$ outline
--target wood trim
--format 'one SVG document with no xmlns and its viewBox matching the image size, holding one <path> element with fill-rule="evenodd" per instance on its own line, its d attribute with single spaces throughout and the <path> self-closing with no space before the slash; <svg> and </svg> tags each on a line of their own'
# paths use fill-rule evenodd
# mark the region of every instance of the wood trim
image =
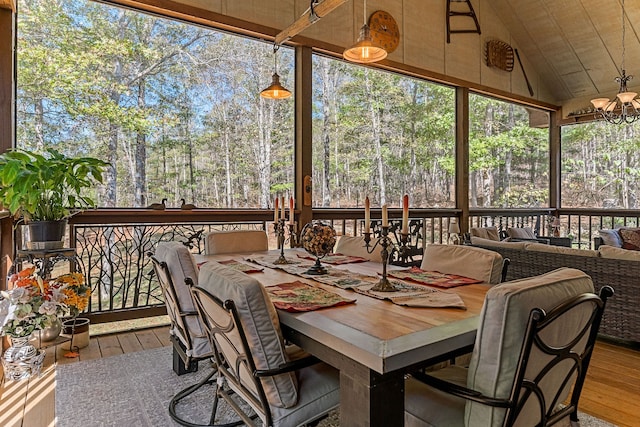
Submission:
<svg viewBox="0 0 640 427">
<path fill-rule="evenodd" d="M 299 18 L 288 27 L 276 35 L 274 44 L 279 45 L 295 36 L 322 18 L 347 1 L 348 0 L 325 0 L 314 7 L 315 16 L 311 16 L 311 10 L 309 9 Z"/>
<path fill-rule="evenodd" d="M 0 8 L 10 10 L 15 13 L 16 9 L 16 1 L 14 0 L 0 0 Z"/>
<path fill-rule="evenodd" d="M 14 117 L 15 81 L 14 65 L 15 61 L 14 51 L 15 43 L 15 15 L 10 9 L 0 8 L 0 42 L 0 152 L 6 151 L 14 146 Z"/>
<path fill-rule="evenodd" d="M 549 123 L 550 121 L 549 134 L 549 206 L 553 208 L 561 208 L 561 167 L 562 163 L 561 150 L 561 129 L 558 123 L 560 112 L 550 112 Z"/>
<path fill-rule="evenodd" d="M 108 3 L 149 12 L 173 18 L 200 24 L 210 27 L 259 38 L 273 42 L 280 30 L 265 26 L 187 5 L 167 0 L 104 0 Z M 513 102 L 547 111 L 554 111 L 561 110 L 560 106 L 515 94 L 442 74 L 386 59 L 377 63 L 367 66 L 378 68 L 432 81 L 438 83 L 458 87 L 466 87 L 475 92 L 507 101 Z M 297 35 L 289 40 L 286 44 L 294 46 L 305 46 L 310 47 L 315 51 L 336 58 L 342 58 L 344 47 Z"/>
</svg>

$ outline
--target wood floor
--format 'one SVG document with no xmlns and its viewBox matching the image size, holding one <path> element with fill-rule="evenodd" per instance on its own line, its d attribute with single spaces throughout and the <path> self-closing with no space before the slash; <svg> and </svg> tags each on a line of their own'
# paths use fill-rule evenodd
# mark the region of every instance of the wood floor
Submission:
<svg viewBox="0 0 640 427">
<path fill-rule="evenodd" d="M 48 349 L 41 377 L 19 382 L 7 381 L 2 380 L 0 391 L 0 427 L 55 427 L 55 364 L 78 363 L 88 360 L 170 345 L 167 327 L 150 329 L 92 338 L 89 346 L 80 350 L 79 358 L 69 359 L 63 356 L 66 351 L 61 348 Z M 581 411 L 623 427 L 634 427 L 640 424 L 640 351 L 603 342 L 598 342 L 592 359 L 580 404 Z"/>
</svg>

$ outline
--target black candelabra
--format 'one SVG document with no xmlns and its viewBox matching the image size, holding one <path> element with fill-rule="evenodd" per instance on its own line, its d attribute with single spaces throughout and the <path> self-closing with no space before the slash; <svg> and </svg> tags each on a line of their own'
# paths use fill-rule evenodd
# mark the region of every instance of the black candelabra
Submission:
<svg viewBox="0 0 640 427">
<path fill-rule="evenodd" d="M 380 280 L 371 290 L 381 292 L 392 292 L 397 291 L 396 287 L 387 279 L 387 266 L 390 253 L 388 248 L 396 246 L 389 236 L 389 226 L 382 225 L 380 235 L 372 245 L 371 242 L 371 232 L 364 232 L 364 238 L 367 252 L 372 253 L 379 244 L 381 248 L 382 268 L 382 276 Z M 400 245 L 397 249 L 400 254 L 407 253 L 410 249 L 408 245 L 410 241 L 410 237 L 409 233 L 400 232 Z"/>
<path fill-rule="evenodd" d="M 287 240 L 290 242 L 291 246 L 295 246 L 296 242 L 295 225 L 294 223 L 288 223 L 288 226 L 285 226 L 285 219 L 281 219 L 274 223 L 274 231 L 277 238 L 278 245 L 280 248 L 280 254 L 278 259 L 273 263 L 277 265 L 291 264 L 292 262 L 286 259 L 284 255 L 284 247 Z M 289 234 L 288 240 L 285 237 L 285 228 L 288 228 Z"/>
</svg>

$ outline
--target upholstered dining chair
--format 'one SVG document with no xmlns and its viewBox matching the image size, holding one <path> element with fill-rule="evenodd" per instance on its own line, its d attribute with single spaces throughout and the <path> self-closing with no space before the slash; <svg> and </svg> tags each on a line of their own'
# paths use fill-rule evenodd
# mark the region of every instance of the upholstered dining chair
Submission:
<svg viewBox="0 0 640 427">
<path fill-rule="evenodd" d="M 579 399 L 607 298 L 613 294 L 613 289 L 605 285 L 596 296 L 591 278 L 577 269 L 562 268 L 543 275 L 504 283 L 491 288 L 486 295 L 470 365 L 467 369 L 456 366 L 450 366 L 430 374 L 417 373 L 406 384 L 405 407 L 405 426 L 455 427 L 460 426 L 549 426 L 562 422 L 574 424 L 578 422 L 577 413 Z"/>
<path fill-rule="evenodd" d="M 464 245 L 429 244 L 425 248 L 421 265 L 421 269 L 448 274 L 454 274 L 472 278 L 478 280 L 491 284 L 496 284 L 504 280 L 509 262 L 498 253 L 487 249 Z"/>
<path fill-rule="evenodd" d="M 261 230 L 231 230 L 227 231 L 214 231 L 207 234 L 205 238 L 205 253 L 210 255 L 230 253 L 255 252 L 268 250 L 268 238 L 266 232 Z"/>
<path fill-rule="evenodd" d="M 382 259 L 381 252 L 382 248 L 380 244 L 370 254 L 367 250 L 364 239 L 364 236 L 351 236 L 341 235 L 337 241 L 334 250 L 335 253 L 351 256 L 355 256 L 367 259 L 375 262 L 382 263 Z"/>
<path fill-rule="evenodd" d="M 173 370 L 179 375 L 191 372 L 197 371 L 199 362 L 208 359 L 213 362 L 214 352 L 201 322 L 193 301 L 190 290 L 185 281 L 197 283 L 198 277 L 197 265 L 193 256 L 186 246 L 179 242 L 161 242 L 157 245 L 155 253 L 150 256 L 164 296 L 167 312 L 171 322 L 170 331 L 170 338 L 173 345 Z M 170 415 L 178 424 L 193 426 L 198 425 L 184 419 L 177 414 L 176 407 L 181 400 L 209 382 L 216 372 L 215 366 L 212 362 L 210 373 L 204 377 L 201 381 L 178 392 L 172 399 L 169 406 Z"/>
<path fill-rule="evenodd" d="M 209 262 L 202 267 L 198 286 L 191 287 L 195 302 L 211 341 L 218 350 L 216 357 L 219 373 L 215 400 L 222 399 L 228 403 L 248 426 L 260 425 L 289 427 L 303 425 L 316 421 L 339 404 L 339 375 L 338 371 L 301 351 L 297 346 L 285 346 L 276 311 L 262 285 L 254 278 L 215 262 Z"/>
</svg>

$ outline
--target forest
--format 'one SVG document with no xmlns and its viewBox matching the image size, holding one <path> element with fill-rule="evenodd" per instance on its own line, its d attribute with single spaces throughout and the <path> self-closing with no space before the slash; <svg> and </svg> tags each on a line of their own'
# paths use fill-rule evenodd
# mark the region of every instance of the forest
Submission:
<svg viewBox="0 0 640 427">
<path fill-rule="evenodd" d="M 274 197 L 294 190 L 294 100 L 264 100 L 258 93 L 269 84 L 274 70 L 273 44 L 87 0 L 18 0 L 17 147 L 38 150 L 51 146 L 69 155 L 78 154 L 96 156 L 110 163 L 103 184 L 94 190 L 99 207 L 142 207 L 167 197 L 169 206 L 178 206 L 181 198 L 200 207 L 227 208 L 270 208 Z M 338 207 L 361 207 L 367 195 L 374 205 L 399 206 L 402 194 L 410 194 L 412 207 L 455 207 L 455 113 L 454 88 L 314 54 L 313 61 L 313 206 Z M 474 207 L 548 207 L 549 150 L 548 116 L 544 113 L 477 94 L 470 94 L 470 204 Z M 634 126 L 615 126 L 597 122 L 562 128 L 562 207 L 638 207 L 639 141 Z M 277 52 L 278 72 L 285 87 L 294 90 L 294 50 L 283 45 Z"/>
</svg>

